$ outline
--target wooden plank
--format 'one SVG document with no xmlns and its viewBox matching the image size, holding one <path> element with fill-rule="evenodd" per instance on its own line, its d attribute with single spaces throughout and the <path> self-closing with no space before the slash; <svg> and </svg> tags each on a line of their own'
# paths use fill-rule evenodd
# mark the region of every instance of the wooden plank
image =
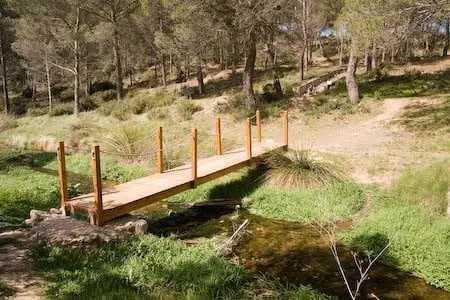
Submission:
<svg viewBox="0 0 450 300">
<path fill-rule="evenodd" d="M 249 161 L 252 157 L 252 148 L 251 131 L 251 123 L 249 118 L 247 118 L 246 123 L 246 127 L 247 145 L 247 159 L 249 159 Z"/>
<path fill-rule="evenodd" d="M 222 142 L 221 125 L 221 120 L 222 119 L 218 118 L 216 120 L 216 143 L 217 155 L 219 155 L 219 156 L 223 154 L 222 147 Z"/>
<path fill-rule="evenodd" d="M 100 218 L 101 214 L 103 210 L 102 187 L 100 156 L 100 148 L 98 145 L 94 145 L 92 151 L 92 174 L 94 190 L 95 215 L 96 219 L 92 221 L 97 225 L 101 225 L 97 223 Z"/>
<path fill-rule="evenodd" d="M 262 140 L 261 120 L 261 117 L 260 110 L 257 110 L 256 113 L 256 118 L 257 134 L 257 140 L 260 144 Z"/>
<path fill-rule="evenodd" d="M 162 173 L 164 172 L 163 159 L 163 129 L 162 127 L 158 127 L 157 132 L 157 167 L 158 173 Z"/>
<path fill-rule="evenodd" d="M 60 208 L 64 210 L 65 214 L 68 215 L 69 213 L 67 205 L 67 203 L 69 199 L 67 179 L 66 165 L 65 154 L 65 148 L 64 143 L 65 142 L 61 141 L 58 144 L 57 150 L 58 162 L 58 174 L 60 189 L 60 196 L 61 194 L 60 203 Z"/>
</svg>

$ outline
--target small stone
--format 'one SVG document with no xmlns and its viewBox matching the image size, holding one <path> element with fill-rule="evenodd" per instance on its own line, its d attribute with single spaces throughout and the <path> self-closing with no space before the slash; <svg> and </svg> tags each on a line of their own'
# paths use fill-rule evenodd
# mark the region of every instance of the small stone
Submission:
<svg viewBox="0 0 450 300">
<path fill-rule="evenodd" d="M 143 220 L 137 220 L 139 221 L 135 222 L 135 231 L 134 229 L 135 234 L 139 235 L 146 234 L 148 229 L 148 225 L 147 221 Z"/>
<path fill-rule="evenodd" d="M 30 219 L 36 222 L 39 222 L 43 220 L 48 216 L 47 212 L 36 210 L 31 210 L 30 213 Z"/>
<path fill-rule="evenodd" d="M 51 208 L 50 210 L 50 214 L 61 214 L 61 210 L 56 208 Z"/>
</svg>

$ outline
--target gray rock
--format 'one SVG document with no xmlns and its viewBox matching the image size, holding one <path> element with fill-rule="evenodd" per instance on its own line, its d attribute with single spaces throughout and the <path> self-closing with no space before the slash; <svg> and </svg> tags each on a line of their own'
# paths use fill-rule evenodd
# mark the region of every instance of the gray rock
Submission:
<svg viewBox="0 0 450 300">
<path fill-rule="evenodd" d="M 147 221 L 143 220 L 139 220 L 135 222 L 135 228 L 134 233 L 138 235 L 146 234 L 148 230 L 148 225 Z"/>
</svg>

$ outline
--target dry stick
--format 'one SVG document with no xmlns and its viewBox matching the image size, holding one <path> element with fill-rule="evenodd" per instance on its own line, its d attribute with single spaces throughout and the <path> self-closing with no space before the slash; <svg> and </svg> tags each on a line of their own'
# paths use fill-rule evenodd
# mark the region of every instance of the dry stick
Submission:
<svg viewBox="0 0 450 300">
<path fill-rule="evenodd" d="M 192 175 L 193 187 L 197 186 L 196 185 L 197 173 L 197 129 L 195 128 L 192 129 L 191 140 L 191 163 Z"/>
<path fill-rule="evenodd" d="M 91 223 L 97 225 L 101 225 L 101 215 L 103 211 L 102 190 L 102 184 L 100 164 L 100 148 L 98 145 L 94 145 L 92 151 L 92 173 L 94 189 L 95 211 L 95 215 L 94 219 L 91 219 Z"/>
<path fill-rule="evenodd" d="M 243 235 L 245 231 L 248 226 L 249 222 L 248 218 L 247 220 L 245 220 L 233 234 L 220 248 L 220 251 L 223 252 L 228 248 L 232 247 L 233 244 L 235 244 L 236 240 L 240 239 Z"/>
<path fill-rule="evenodd" d="M 162 127 L 159 127 L 157 131 L 157 147 L 158 151 L 157 152 L 157 163 L 158 173 L 162 173 L 164 172 L 163 161 L 163 131 Z"/>
<path fill-rule="evenodd" d="M 257 110 L 256 113 L 256 118 L 257 134 L 257 139 L 260 144 L 262 140 L 261 123 L 261 115 L 259 110 Z"/>
<path fill-rule="evenodd" d="M 251 160 L 252 158 L 252 149 L 251 132 L 251 127 L 250 118 L 247 118 L 246 122 L 247 140 L 247 156 L 248 160 Z"/>
<path fill-rule="evenodd" d="M 217 155 L 221 155 L 223 154 L 222 149 L 222 141 L 221 124 L 221 120 L 222 119 L 218 118 L 216 120 L 216 139 Z"/>
<path fill-rule="evenodd" d="M 58 160 L 58 171 L 60 187 L 61 198 L 60 201 L 60 208 L 63 209 L 66 214 L 68 213 L 67 208 L 66 210 L 66 205 L 69 199 L 67 181 L 66 165 L 65 156 L 65 150 L 64 143 L 65 142 L 61 141 L 58 144 L 57 150 Z"/>
<path fill-rule="evenodd" d="M 289 134 L 288 117 L 288 111 L 285 111 L 284 114 L 284 143 L 286 150 L 288 149 L 289 141 Z"/>
</svg>

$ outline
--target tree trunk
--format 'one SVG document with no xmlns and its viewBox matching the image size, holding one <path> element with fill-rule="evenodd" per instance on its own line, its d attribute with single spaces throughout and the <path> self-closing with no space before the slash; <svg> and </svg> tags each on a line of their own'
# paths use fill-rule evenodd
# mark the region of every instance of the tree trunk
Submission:
<svg viewBox="0 0 450 300">
<path fill-rule="evenodd" d="M 339 39 L 340 41 L 339 58 L 339 66 L 340 68 L 343 64 L 343 59 L 344 43 L 342 35 Z"/>
<path fill-rule="evenodd" d="M 381 60 L 384 65 L 386 58 L 386 50 L 384 46 L 382 49 L 382 55 Z"/>
<path fill-rule="evenodd" d="M 174 54 L 170 53 L 169 58 L 169 74 L 172 75 L 173 71 L 173 55 Z"/>
<path fill-rule="evenodd" d="M 305 77 L 305 72 L 304 68 L 305 62 L 305 54 L 306 48 L 304 47 L 303 46 L 299 56 L 299 62 L 300 80 L 301 82 L 304 81 Z"/>
<path fill-rule="evenodd" d="M 161 63 L 161 70 L 163 86 L 165 87 L 167 86 L 166 75 L 165 57 L 165 56 L 166 55 L 162 54 Z"/>
<path fill-rule="evenodd" d="M 201 62 L 199 58 L 199 61 L 197 65 L 197 77 L 199 93 L 201 95 L 205 93 L 206 91 L 202 70 Z"/>
<path fill-rule="evenodd" d="M 244 93 L 246 97 L 246 108 L 255 110 L 257 105 L 257 100 L 254 94 L 253 85 L 254 70 L 255 66 L 256 58 L 256 42 L 254 37 L 252 36 L 248 42 L 247 51 L 247 57 L 244 69 L 243 80 L 243 87 Z"/>
<path fill-rule="evenodd" d="M 450 43 L 450 18 L 447 18 L 446 27 L 446 37 L 445 44 L 443 50 L 443 55 L 444 57 L 448 56 L 448 51 Z"/>
<path fill-rule="evenodd" d="M 90 94 L 90 85 L 89 68 L 88 56 L 86 53 L 85 66 L 85 92 L 86 98 L 88 98 Z"/>
<path fill-rule="evenodd" d="M 79 111 L 79 81 L 80 83 L 79 76 L 80 53 L 79 47 L 78 34 L 80 27 L 80 19 L 81 9 L 82 8 L 78 7 L 77 8 L 75 31 L 74 52 L 74 107 L 74 115 L 78 117 Z"/>
<path fill-rule="evenodd" d="M 283 93 L 281 85 L 278 74 L 277 66 L 276 61 L 276 51 L 274 47 L 274 35 L 272 31 L 268 43 L 266 44 L 267 48 L 267 54 L 272 72 L 272 76 L 275 93 L 277 97 L 282 97 Z"/>
<path fill-rule="evenodd" d="M 158 62 L 157 57 L 155 57 L 154 70 L 155 84 L 157 87 L 159 83 L 158 78 L 158 72 L 157 70 L 158 66 Z"/>
<path fill-rule="evenodd" d="M 116 82 L 117 100 L 121 100 L 123 96 L 124 92 L 123 87 L 123 82 L 122 69 L 121 60 L 119 34 L 118 29 L 118 25 L 115 14 L 113 17 L 113 49 L 115 62 Z"/>
<path fill-rule="evenodd" d="M 237 64 L 236 59 L 237 61 L 236 45 L 236 41 L 234 36 L 233 34 L 232 41 L 232 74 L 235 75 L 237 71 Z"/>
<path fill-rule="evenodd" d="M 49 107 L 49 111 L 53 110 L 52 109 L 53 99 L 52 99 L 51 80 L 50 69 L 49 65 L 48 56 L 46 52 L 45 61 L 46 76 L 47 82 L 48 100 Z"/>
<path fill-rule="evenodd" d="M 377 47 L 375 41 L 373 43 L 372 51 L 371 64 L 373 70 L 374 68 L 374 70 L 378 68 L 377 63 Z"/>
<path fill-rule="evenodd" d="M 351 49 L 350 54 L 347 71 L 346 82 L 348 94 L 349 102 L 354 105 L 358 104 L 360 101 L 359 91 L 356 79 L 357 62 L 358 60 L 354 53 L 353 44 Z"/>
<path fill-rule="evenodd" d="M 391 48 L 391 64 L 394 64 L 395 62 L 395 49 L 393 45 Z"/>
<path fill-rule="evenodd" d="M 7 78 L 7 70 L 6 63 L 7 63 L 5 55 L 4 42 L 5 42 L 4 37 L 3 29 L 0 24 L 0 62 L 2 70 L 2 83 L 3 87 L 4 105 L 5 113 L 8 114 L 10 113 L 10 105 L 8 89 Z"/>
</svg>

